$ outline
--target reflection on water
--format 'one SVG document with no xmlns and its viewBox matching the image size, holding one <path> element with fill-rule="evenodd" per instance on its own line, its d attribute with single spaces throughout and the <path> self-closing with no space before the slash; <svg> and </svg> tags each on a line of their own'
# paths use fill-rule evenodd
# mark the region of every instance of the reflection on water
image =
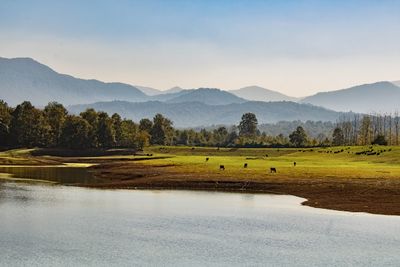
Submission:
<svg viewBox="0 0 400 267">
<path fill-rule="evenodd" d="M 133 266 L 282 266 L 397 266 L 400 261 L 400 217 L 350 213 L 322 210 L 299 205 L 303 199 L 291 196 L 179 191 L 98 190 L 63 186 L 29 185 L 18 183 L 1 182 L 0 187 L 0 266 Z"/>
<path fill-rule="evenodd" d="M 0 166 L 0 178 L 19 178 L 23 179 L 44 180 L 51 181 L 67 185 L 70 184 L 88 184 L 94 182 L 95 180 L 91 173 L 86 168 L 76 167 L 54 166 Z"/>
</svg>

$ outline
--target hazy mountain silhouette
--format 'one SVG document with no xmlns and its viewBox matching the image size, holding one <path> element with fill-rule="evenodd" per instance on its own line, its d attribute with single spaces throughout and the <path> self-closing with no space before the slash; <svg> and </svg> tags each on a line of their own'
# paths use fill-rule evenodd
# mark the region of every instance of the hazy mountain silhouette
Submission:
<svg viewBox="0 0 400 267">
<path fill-rule="evenodd" d="M 247 100 L 258 101 L 264 101 L 268 102 L 273 101 L 295 101 L 299 100 L 297 98 L 288 96 L 281 93 L 264 88 L 257 86 L 248 86 L 250 87 L 246 87 L 236 90 L 230 90 L 229 92 L 234 94 L 237 96 Z"/>
<path fill-rule="evenodd" d="M 393 112 L 400 109 L 400 87 L 390 82 L 377 82 L 377 83 L 361 85 L 345 89 L 334 91 L 318 93 L 312 96 L 307 97 L 301 100 L 302 103 L 309 103 L 314 105 L 321 106 L 338 111 L 351 111 L 363 113 L 376 112 Z"/>
<path fill-rule="evenodd" d="M 25 100 L 29 100 L 36 105 L 44 105 L 51 101 L 57 101 L 64 104 L 76 104 L 101 101 L 123 100 L 132 101 L 144 101 L 149 98 L 140 90 L 130 85 L 121 83 L 107 83 L 96 80 L 88 80 L 76 78 L 68 75 L 58 73 L 46 66 L 30 58 L 16 58 L 12 59 L 0 58 L 0 99 L 3 99 L 12 105 L 18 104 Z"/>
<path fill-rule="evenodd" d="M 142 105 L 126 104 L 130 107 L 148 107 L 143 111 L 148 115 L 164 110 L 167 114 L 184 113 L 185 109 L 178 113 L 177 109 L 190 107 L 205 108 L 203 114 L 218 110 L 223 116 L 212 113 L 209 118 L 189 112 L 193 118 L 193 125 L 204 125 L 209 120 L 215 123 L 223 123 L 222 116 L 235 120 L 237 113 L 246 112 L 254 110 L 260 112 L 260 116 L 266 116 L 260 111 L 264 111 L 272 116 L 267 122 L 273 121 L 277 118 L 281 120 L 306 119 L 318 118 L 329 119 L 335 116 L 333 112 L 306 105 L 298 105 L 294 103 L 285 104 L 281 102 L 264 106 L 269 103 L 254 102 L 244 103 L 249 99 L 254 99 L 266 101 L 287 100 L 293 100 L 294 98 L 256 86 L 247 87 L 232 91 L 224 91 L 217 89 L 204 88 L 188 90 L 176 87 L 163 91 L 148 87 L 140 87 L 143 91 L 154 95 L 148 96 L 135 86 L 121 83 L 107 83 L 96 80 L 86 80 L 59 73 L 44 65 L 30 58 L 16 58 L 12 59 L 0 58 L 0 99 L 4 100 L 13 106 L 27 100 L 38 106 L 43 106 L 52 101 L 57 101 L 65 105 L 70 105 L 100 102 L 109 102 L 113 105 L 126 102 L 110 102 L 116 100 L 131 102 L 142 102 L 153 101 Z M 338 111 L 373 112 L 391 111 L 400 110 L 400 87 L 396 86 L 399 82 L 379 82 L 336 91 L 321 93 L 301 99 L 301 103 L 309 103 Z M 230 109 L 234 116 L 224 113 L 228 111 L 228 107 L 238 108 L 238 112 Z M 299 110 L 298 117 L 293 114 L 296 106 Z M 301 116 L 306 109 L 307 116 Z M 321 112 L 326 115 L 311 114 Z M 290 108 L 287 113 L 284 108 Z M 277 109 L 272 112 L 271 107 Z M 198 108 L 197 112 L 203 113 Z M 157 110 L 157 105 L 161 106 Z M 194 104 L 196 102 L 203 104 Z"/>
<path fill-rule="evenodd" d="M 209 88 L 202 88 L 195 90 L 191 90 L 184 93 L 166 101 L 172 103 L 195 102 L 199 102 L 210 105 L 223 105 L 237 103 L 242 103 L 247 101 L 228 92 L 217 89 Z"/>
<path fill-rule="evenodd" d="M 152 96 L 164 93 L 162 91 L 151 87 L 141 86 L 135 85 L 134 87 L 138 88 L 138 89 L 144 93 L 149 96 Z"/>
<path fill-rule="evenodd" d="M 123 101 L 114 101 L 110 102 L 101 102 L 85 105 L 76 105 L 68 107 L 71 112 L 78 113 L 88 108 L 92 108 L 105 111 L 111 114 L 116 112 L 127 118 L 137 121 L 143 118 L 151 118 L 157 113 L 163 114 L 173 120 L 175 126 L 180 127 L 191 127 L 205 125 L 230 124 L 238 124 L 243 113 L 250 112 L 255 113 L 260 123 L 269 123 L 281 121 L 287 121 L 300 120 L 305 121 L 309 120 L 318 121 L 336 121 L 342 113 L 337 112 L 314 106 L 307 104 L 300 104 L 286 101 L 282 102 L 248 102 L 225 105 L 209 105 L 199 102 L 164 103 L 166 102 L 153 101 L 141 103 L 134 103 Z"/>
<path fill-rule="evenodd" d="M 161 90 L 162 94 L 178 93 L 184 90 L 186 90 L 180 87 L 176 86 L 174 87 L 173 87 L 169 89 L 162 91 Z"/>
<path fill-rule="evenodd" d="M 154 96 L 164 94 L 169 94 L 178 93 L 186 89 L 176 86 L 166 90 L 162 90 L 150 87 L 142 86 L 135 85 L 135 87 L 142 91 L 144 93 L 149 96 Z"/>
<path fill-rule="evenodd" d="M 396 85 L 396 86 L 400 86 L 400 81 L 393 81 L 392 83 Z"/>
</svg>

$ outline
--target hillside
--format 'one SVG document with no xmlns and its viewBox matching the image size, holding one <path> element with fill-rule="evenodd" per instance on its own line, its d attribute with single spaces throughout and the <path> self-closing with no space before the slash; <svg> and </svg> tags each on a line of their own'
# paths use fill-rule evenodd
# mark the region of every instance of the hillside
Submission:
<svg viewBox="0 0 400 267">
<path fill-rule="evenodd" d="M 396 86 L 400 86 L 400 81 L 393 81 L 392 83 L 396 85 Z"/>
<path fill-rule="evenodd" d="M 268 102 L 275 101 L 295 101 L 299 100 L 297 98 L 288 96 L 275 91 L 274 91 L 264 88 L 257 86 L 248 86 L 250 87 L 246 87 L 236 90 L 230 90 L 229 92 L 239 97 L 243 98 L 247 100 L 256 101 L 264 101 Z"/>
<path fill-rule="evenodd" d="M 335 91 L 318 93 L 312 96 L 307 97 L 301 100 L 302 103 L 308 103 L 338 111 L 351 111 L 363 113 L 378 112 L 393 112 L 400 109 L 400 87 L 397 86 L 390 82 L 378 82 L 371 84 L 366 84 L 345 89 Z"/>
<path fill-rule="evenodd" d="M 236 103 L 243 103 L 247 101 L 228 92 L 217 89 L 201 88 L 196 90 L 192 90 L 173 98 L 168 100 L 167 102 L 170 103 L 196 102 L 199 102 L 210 105 L 224 105 Z"/>
<path fill-rule="evenodd" d="M 111 114 L 117 112 L 122 116 L 137 121 L 143 118 L 152 118 L 156 113 L 160 113 L 171 119 L 176 127 L 191 127 L 203 125 L 232 124 L 238 124 L 243 113 L 250 112 L 256 113 L 259 123 L 271 123 L 281 121 L 289 121 L 300 120 L 305 121 L 309 120 L 318 121 L 335 121 L 342 114 L 340 113 L 306 104 L 300 104 L 292 102 L 248 102 L 225 105 L 208 105 L 198 102 L 174 103 L 166 103 L 155 101 L 140 103 L 132 103 L 124 101 L 114 101 L 110 102 L 102 102 L 86 105 L 76 105 L 68 107 L 71 112 L 76 113 L 83 111 L 87 108 L 93 108 L 107 112 Z"/>
<path fill-rule="evenodd" d="M 12 59 L 0 58 L 0 99 L 3 99 L 13 106 L 25 100 L 30 100 L 33 104 L 41 106 L 46 104 L 51 101 L 57 101 L 67 105 L 72 104 L 80 104 L 101 101 L 123 100 L 132 101 L 143 101 L 149 98 L 140 90 L 130 85 L 121 83 L 107 83 L 96 80 L 85 80 L 58 73 L 50 68 L 30 58 L 16 58 Z"/>
<path fill-rule="evenodd" d="M 161 95 L 172 94 L 181 93 L 179 92 L 184 91 L 187 89 L 183 89 L 180 87 L 176 86 L 166 90 L 161 90 L 150 87 L 142 86 L 135 85 L 134 87 L 138 88 L 140 90 L 144 93 L 149 96 L 156 96 Z"/>
<path fill-rule="evenodd" d="M 138 88 L 141 91 L 147 95 L 150 96 L 158 95 L 163 93 L 162 91 L 151 87 L 141 86 L 135 85 L 134 87 Z"/>
</svg>

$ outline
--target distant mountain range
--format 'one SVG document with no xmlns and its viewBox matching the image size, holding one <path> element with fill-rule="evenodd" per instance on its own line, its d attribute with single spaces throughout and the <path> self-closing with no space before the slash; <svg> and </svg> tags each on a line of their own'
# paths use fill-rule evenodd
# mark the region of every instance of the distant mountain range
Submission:
<svg viewBox="0 0 400 267">
<path fill-rule="evenodd" d="M 184 89 L 181 88 L 177 86 L 171 88 L 166 90 L 161 90 L 150 87 L 142 86 L 134 86 L 137 88 L 147 95 L 149 96 L 153 96 L 163 94 L 177 93 L 184 90 Z"/>
<path fill-rule="evenodd" d="M 31 101 L 34 105 L 43 106 L 52 101 L 57 101 L 67 106 L 71 106 L 71 110 L 78 111 L 90 106 L 112 112 L 118 112 L 129 118 L 151 117 L 159 112 L 171 117 L 178 126 L 192 126 L 223 123 L 236 123 L 243 112 L 255 112 L 262 122 L 266 123 L 281 120 L 336 120 L 340 113 L 334 111 L 367 113 L 372 112 L 392 112 L 400 109 L 400 82 L 382 82 L 362 85 L 340 90 L 320 93 L 301 99 L 288 96 L 275 91 L 256 86 L 252 86 L 230 91 L 209 88 L 191 89 L 186 89 L 175 87 L 164 91 L 149 87 L 137 86 L 120 83 L 107 83 L 96 80 L 81 79 L 59 73 L 44 65 L 30 58 L 21 58 L 9 59 L 0 57 L 0 98 L 14 106 L 25 100 Z"/>
<path fill-rule="evenodd" d="M 302 103 L 307 103 L 339 111 L 350 111 L 362 113 L 381 112 L 393 112 L 400 109 L 400 87 L 392 82 L 378 82 L 371 84 L 366 84 L 340 90 L 328 92 L 322 92 L 305 98 L 300 101 Z"/>
<path fill-rule="evenodd" d="M 72 112 L 77 114 L 88 108 L 93 108 L 111 113 L 119 113 L 122 117 L 130 118 L 137 121 L 142 118 L 151 118 L 157 113 L 163 114 L 172 120 L 177 127 L 189 127 L 224 124 L 226 125 L 233 124 L 237 124 L 240 120 L 243 113 L 250 112 L 256 113 L 259 123 L 300 120 L 305 121 L 309 120 L 316 121 L 334 121 L 338 119 L 342 113 L 329 110 L 311 105 L 285 101 L 283 102 L 257 102 L 253 101 L 224 105 L 209 105 L 199 102 L 191 102 L 169 103 L 154 101 L 139 103 L 135 103 L 123 101 L 114 101 L 110 102 L 101 102 L 90 104 L 69 106 L 68 109 Z"/>
<path fill-rule="evenodd" d="M 195 102 L 199 102 L 210 105 L 225 105 L 230 104 L 243 103 L 248 101 L 244 99 L 234 95 L 228 92 L 217 89 L 205 88 L 200 88 L 195 90 L 182 91 L 178 93 L 179 95 L 166 101 L 169 103 L 174 103 Z"/>
<path fill-rule="evenodd" d="M 248 86 L 250 87 L 245 87 L 237 90 L 233 90 L 229 91 L 231 93 L 235 95 L 244 99 L 255 101 L 263 101 L 267 102 L 278 101 L 292 101 L 297 102 L 298 98 L 288 96 L 275 91 L 274 91 L 264 88 L 257 86 Z"/>
</svg>

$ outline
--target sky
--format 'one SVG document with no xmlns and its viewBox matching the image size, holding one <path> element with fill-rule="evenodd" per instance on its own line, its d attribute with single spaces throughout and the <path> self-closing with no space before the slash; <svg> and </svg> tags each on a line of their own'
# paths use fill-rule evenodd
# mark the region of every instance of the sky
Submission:
<svg viewBox="0 0 400 267">
<path fill-rule="evenodd" d="M 177 1 L 159 0 L 126 1 L 82 0 L 57 1 L 51 0 L 0 0 L 0 56 L 9 58 L 18 57 L 30 57 L 60 72 L 87 79 L 97 79 L 110 82 L 115 81 L 163 89 L 179 86 L 185 88 L 211 87 L 230 90 L 252 85 L 257 85 L 293 96 L 306 96 L 316 92 L 340 89 L 360 84 L 386 80 L 400 80 L 400 1 L 341 0 L 323 1 L 307 1 L 297 0 L 289 1 L 181 0 Z"/>
</svg>

